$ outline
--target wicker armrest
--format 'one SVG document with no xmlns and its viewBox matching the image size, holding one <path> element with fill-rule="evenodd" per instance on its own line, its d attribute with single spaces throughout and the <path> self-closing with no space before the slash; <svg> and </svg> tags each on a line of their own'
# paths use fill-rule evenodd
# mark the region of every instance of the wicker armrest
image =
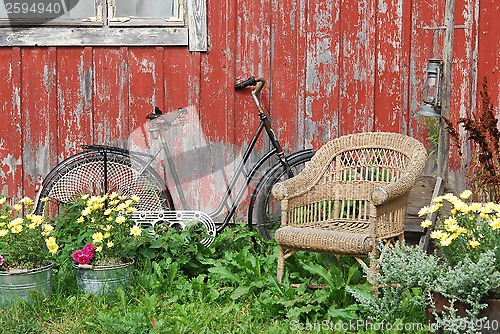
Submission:
<svg viewBox="0 0 500 334">
<path fill-rule="evenodd" d="M 298 177 L 297 176 L 293 178 L 286 180 L 285 181 L 276 183 L 272 188 L 272 194 L 276 199 L 281 201 L 282 200 L 289 197 L 291 195 L 295 194 L 301 189 L 303 189 L 303 181 L 299 180 L 294 180 Z"/>
<path fill-rule="evenodd" d="M 298 196 L 307 192 L 313 187 L 316 182 L 311 181 L 311 173 L 307 172 L 309 171 L 305 169 L 295 176 L 291 178 L 275 184 L 272 189 L 272 194 L 276 199 L 281 201 L 286 198 L 290 198 Z"/>
</svg>

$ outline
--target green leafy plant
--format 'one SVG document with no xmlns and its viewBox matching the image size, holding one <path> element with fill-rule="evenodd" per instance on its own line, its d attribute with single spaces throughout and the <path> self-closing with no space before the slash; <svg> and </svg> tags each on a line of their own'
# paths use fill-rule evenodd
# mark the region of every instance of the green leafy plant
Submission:
<svg viewBox="0 0 500 334">
<path fill-rule="evenodd" d="M 94 196 L 84 195 L 78 198 L 76 202 L 68 205 L 64 208 L 62 213 L 55 218 L 56 228 L 59 238 L 63 242 L 66 252 L 70 252 L 72 259 L 80 265 L 108 265 L 119 264 L 135 256 L 137 251 L 147 240 L 148 236 L 141 227 L 133 222 L 130 214 L 136 210 L 134 206 L 139 200 L 135 197 L 120 196 L 116 192 L 101 196 Z"/>
<path fill-rule="evenodd" d="M 425 323 L 426 294 L 439 274 L 440 266 L 436 257 L 425 253 L 416 247 L 398 243 L 392 248 L 385 249 L 381 260 L 375 261 L 379 268 L 379 272 L 375 279 L 379 287 L 379 293 L 377 297 L 371 294 L 369 290 L 354 286 L 350 286 L 346 289 L 364 306 L 365 313 L 369 320 L 375 323 L 395 323 L 402 320 L 414 323 Z"/>
<path fill-rule="evenodd" d="M 33 208 L 33 200 L 27 197 L 14 204 L 8 205 L 12 200 L 6 197 L 0 197 L 0 270 L 7 271 L 15 269 L 28 270 L 42 266 L 48 260 L 58 251 L 59 247 L 53 234 L 54 228 L 51 224 L 43 220 L 42 216 L 29 213 L 23 214 L 26 212 L 31 212 Z"/>
</svg>

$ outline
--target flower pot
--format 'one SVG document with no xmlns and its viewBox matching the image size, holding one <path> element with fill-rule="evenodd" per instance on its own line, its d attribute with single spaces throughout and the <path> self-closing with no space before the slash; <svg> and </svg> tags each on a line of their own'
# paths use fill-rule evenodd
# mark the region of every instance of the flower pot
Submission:
<svg viewBox="0 0 500 334">
<path fill-rule="evenodd" d="M 486 320 L 478 322 L 476 325 L 476 329 L 481 333 L 499 333 L 500 329 L 500 299 L 494 298 L 485 298 L 480 301 L 488 306 L 479 312 L 479 318 L 486 317 Z M 450 300 L 439 293 L 433 292 L 432 298 L 436 308 L 436 313 L 441 314 L 450 306 Z M 470 307 L 468 305 L 458 301 L 456 301 L 454 305 L 458 315 L 466 318 L 467 314 L 466 310 Z M 433 315 L 433 311 L 431 307 L 427 307 L 426 314 L 429 325 L 435 324 L 435 319 Z M 438 331 L 437 333 L 442 333 L 442 331 Z"/>
<path fill-rule="evenodd" d="M 37 293 L 42 297 L 48 296 L 51 292 L 52 287 L 51 284 L 53 263 L 31 270 L 16 270 L 5 272 L 0 271 L 0 305 L 2 308 L 20 301 L 31 303 L 33 293 Z"/>
<path fill-rule="evenodd" d="M 122 288 L 130 285 L 131 278 L 133 273 L 134 260 L 132 258 L 129 262 L 117 265 L 107 266 L 97 266 L 73 264 L 73 268 L 75 269 L 77 285 L 79 289 L 85 293 L 89 293 L 96 296 L 114 293 L 118 288 Z"/>
</svg>

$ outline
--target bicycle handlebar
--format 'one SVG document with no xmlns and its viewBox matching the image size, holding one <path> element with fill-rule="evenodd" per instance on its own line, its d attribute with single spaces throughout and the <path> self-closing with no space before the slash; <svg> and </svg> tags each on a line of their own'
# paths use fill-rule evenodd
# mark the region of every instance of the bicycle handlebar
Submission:
<svg viewBox="0 0 500 334">
<path fill-rule="evenodd" d="M 254 95 L 259 95 L 266 82 L 267 81 L 263 78 L 256 78 L 252 75 L 251 77 L 243 81 L 238 83 L 234 86 L 236 90 L 241 90 L 247 87 L 252 86 L 256 86 L 256 88 L 253 92 Z"/>
<path fill-rule="evenodd" d="M 236 84 L 234 86 L 236 90 L 241 90 L 249 86 L 254 86 L 257 84 L 257 80 L 253 76 L 249 78 L 248 79 Z"/>
</svg>

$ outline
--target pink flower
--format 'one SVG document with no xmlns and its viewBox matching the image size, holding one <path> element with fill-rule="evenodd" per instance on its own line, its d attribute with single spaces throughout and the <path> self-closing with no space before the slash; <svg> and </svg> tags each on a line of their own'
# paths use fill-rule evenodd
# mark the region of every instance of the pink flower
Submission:
<svg viewBox="0 0 500 334">
<path fill-rule="evenodd" d="M 82 256 L 81 254 L 77 260 L 77 263 L 80 264 L 90 264 L 90 260 L 91 261 L 93 257 L 94 256 L 87 253 L 83 253 Z"/>
<path fill-rule="evenodd" d="M 86 244 L 83 250 L 83 252 L 90 254 L 92 254 L 92 257 L 95 253 L 95 249 L 93 245 L 94 244 Z"/>
<path fill-rule="evenodd" d="M 4 260 L 3 256 L 0 255 L 0 266 L 2 266 L 4 262 Z"/>
<path fill-rule="evenodd" d="M 78 262 L 79 257 L 83 255 L 85 253 L 81 250 L 76 250 L 72 255 L 72 259 L 77 262 Z"/>
<path fill-rule="evenodd" d="M 72 259 L 79 264 L 89 264 L 92 259 L 94 258 L 94 254 L 92 251 L 94 246 L 90 245 L 91 247 L 87 247 L 88 245 L 83 249 L 85 250 L 76 250 L 72 255 Z"/>
</svg>

